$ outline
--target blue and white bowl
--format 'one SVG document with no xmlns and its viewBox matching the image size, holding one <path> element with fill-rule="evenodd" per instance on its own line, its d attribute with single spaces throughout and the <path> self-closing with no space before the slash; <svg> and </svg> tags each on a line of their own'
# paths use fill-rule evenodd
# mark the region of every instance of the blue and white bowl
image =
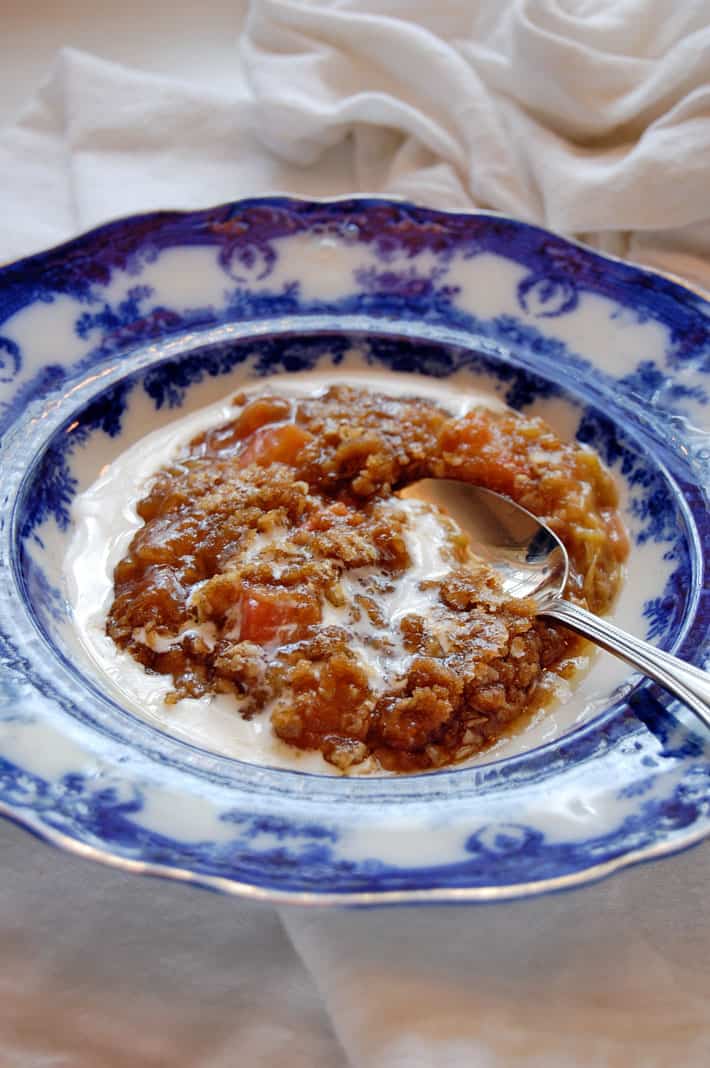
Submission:
<svg viewBox="0 0 710 1068">
<path fill-rule="evenodd" d="M 540 229 L 493 214 L 455 215 L 369 198 L 316 203 L 270 197 L 193 213 L 160 213 L 123 220 L 0 271 L 0 463 L 3 503 L 0 530 L 0 811 L 57 845 L 123 868 L 272 900 L 348 904 L 499 900 L 578 885 L 640 860 L 660 857 L 700 841 L 709 831 L 709 740 L 683 707 L 603 654 L 571 700 L 466 767 L 418 776 L 341 778 L 249 763 L 229 755 L 229 746 L 126 710 L 81 655 L 67 598 L 64 558 L 72 529 L 72 503 L 106 464 L 143 435 L 265 376 L 362 375 L 384 389 L 410 375 L 414 391 L 475 388 L 549 420 L 561 434 L 593 445 L 617 475 L 632 543 L 627 580 L 614 613 L 618 622 L 702 667 L 708 659 L 709 602 L 703 553 L 710 539 L 706 500 L 710 455 L 707 431 L 710 307 L 701 297 L 657 274 L 611 260 Z"/>
</svg>

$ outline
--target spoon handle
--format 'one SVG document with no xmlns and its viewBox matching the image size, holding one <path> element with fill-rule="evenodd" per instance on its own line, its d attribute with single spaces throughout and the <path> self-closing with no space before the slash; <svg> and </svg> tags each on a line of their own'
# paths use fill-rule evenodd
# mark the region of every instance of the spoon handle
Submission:
<svg viewBox="0 0 710 1068">
<path fill-rule="evenodd" d="M 608 621 L 557 597 L 540 612 L 541 616 L 556 620 L 623 659 L 665 688 L 690 708 L 706 726 L 710 727 L 710 675 L 703 671 L 627 633 Z"/>
</svg>

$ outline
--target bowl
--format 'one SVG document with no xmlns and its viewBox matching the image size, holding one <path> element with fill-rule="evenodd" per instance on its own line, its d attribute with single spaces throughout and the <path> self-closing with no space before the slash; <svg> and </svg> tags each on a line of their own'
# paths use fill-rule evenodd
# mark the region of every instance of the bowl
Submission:
<svg viewBox="0 0 710 1068">
<path fill-rule="evenodd" d="M 710 320 L 702 298 L 663 277 L 604 257 L 540 229 L 493 214 L 455 215 L 384 201 L 303 202 L 269 197 L 192 213 L 159 213 L 116 222 L 0 272 L 0 421 L 4 503 L 0 551 L 0 811 L 57 844 L 124 868 L 271 900 L 349 904 L 495 900 L 570 887 L 697 842 L 708 833 L 708 743 L 686 709 L 603 653 L 567 699 L 465 766 L 423 775 L 342 777 L 315 773 L 297 759 L 276 764 L 244 749 L 228 716 L 180 717 L 134 707 L 85 653 L 70 605 L 66 564 L 76 499 L 111 461 L 144 437 L 244 388 L 269 384 L 307 390 L 324 382 L 350 381 L 428 396 L 475 392 L 548 420 L 561 436 L 594 446 L 617 478 L 633 546 L 615 620 L 701 667 L 707 658 L 708 608 L 704 556 L 709 534 L 705 498 L 710 452 L 705 416 Z"/>
</svg>

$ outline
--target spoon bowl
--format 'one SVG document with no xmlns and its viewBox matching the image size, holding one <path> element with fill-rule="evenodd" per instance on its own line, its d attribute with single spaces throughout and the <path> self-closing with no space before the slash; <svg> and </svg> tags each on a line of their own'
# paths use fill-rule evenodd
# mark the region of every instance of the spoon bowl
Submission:
<svg viewBox="0 0 710 1068">
<path fill-rule="evenodd" d="M 459 480 L 426 478 L 411 484 L 399 491 L 400 498 L 418 499 L 438 507 L 452 518 L 469 537 L 474 552 L 496 570 L 506 593 L 513 597 L 534 599 L 539 615 L 561 623 L 618 656 L 658 683 L 689 707 L 706 726 L 710 728 L 710 676 L 705 672 L 623 631 L 605 618 L 596 615 L 565 599 L 563 595 L 569 572 L 569 561 L 565 547 L 551 529 L 515 502 L 497 493 Z"/>
<path fill-rule="evenodd" d="M 567 581 L 569 566 L 567 551 L 557 536 L 535 516 L 511 500 L 497 493 L 459 480 L 430 478 L 421 480 L 402 489 L 398 494 L 401 498 L 416 498 L 439 508 L 452 518 L 469 537 L 475 552 L 498 572 L 505 592 L 514 598 L 534 598 L 540 609 L 552 597 L 561 595 Z"/>
</svg>

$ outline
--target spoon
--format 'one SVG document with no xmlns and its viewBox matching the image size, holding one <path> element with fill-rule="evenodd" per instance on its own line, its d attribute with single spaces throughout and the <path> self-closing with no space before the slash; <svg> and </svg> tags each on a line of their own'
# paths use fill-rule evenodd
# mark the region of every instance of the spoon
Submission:
<svg viewBox="0 0 710 1068">
<path fill-rule="evenodd" d="M 509 499 L 491 491 L 458 480 L 426 478 L 411 484 L 399 491 L 399 497 L 419 499 L 440 507 L 469 535 L 475 552 L 496 570 L 506 593 L 514 597 L 535 599 L 539 615 L 561 623 L 618 656 L 658 683 L 690 708 L 710 728 L 710 674 L 703 671 L 625 632 L 607 620 L 563 599 L 562 594 L 568 578 L 569 564 L 567 552 L 557 535 L 530 513 Z"/>
</svg>

